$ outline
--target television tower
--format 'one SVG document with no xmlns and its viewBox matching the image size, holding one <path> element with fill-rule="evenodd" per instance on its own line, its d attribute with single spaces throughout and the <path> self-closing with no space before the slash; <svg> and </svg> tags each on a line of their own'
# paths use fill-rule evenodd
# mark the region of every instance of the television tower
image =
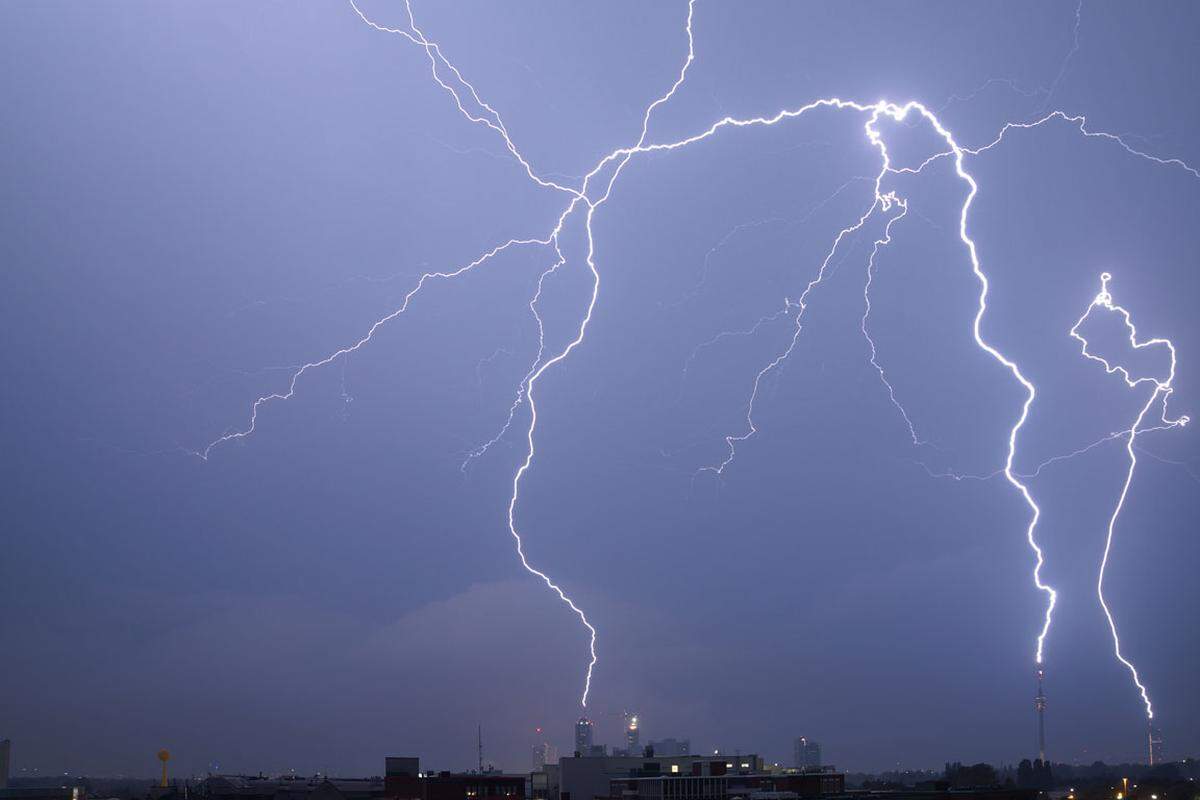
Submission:
<svg viewBox="0 0 1200 800">
<path fill-rule="evenodd" d="M 1162 745 L 1161 733 L 1154 727 L 1152 719 L 1148 719 L 1149 766 L 1154 766 L 1156 763 L 1161 761 L 1162 755 L 1161 749 Z"/>
<path fill-rule="evenodd" d="M 1037 694 L 1035 698 L 1035 708 L 1037 712 L 1038 750 L 1040 760 L 1045 764 L 1046 758 L 1044 716 L 1046 705 L 1046 700 L 1043 687 L 1044 671 L 1044 667 L 1038 663 L 1036 674 L 1037 674 Z"/>
</svg>

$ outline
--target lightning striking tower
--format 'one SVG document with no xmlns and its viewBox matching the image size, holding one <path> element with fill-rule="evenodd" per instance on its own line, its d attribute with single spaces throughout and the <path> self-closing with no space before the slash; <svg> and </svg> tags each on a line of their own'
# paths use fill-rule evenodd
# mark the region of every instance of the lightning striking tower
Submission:
<svg viewBox="0 0 1200 800">
<path fill-rule="evenodd" d="M 1160 763 L 1162 759 L 1161 749 L 1163 744 L 1161 734 L 1152 721 L 1148 719 L 1147 724 L 1148 748 L 1148 765 L 1153 767 L 1156 763 Z"/>
</svg>

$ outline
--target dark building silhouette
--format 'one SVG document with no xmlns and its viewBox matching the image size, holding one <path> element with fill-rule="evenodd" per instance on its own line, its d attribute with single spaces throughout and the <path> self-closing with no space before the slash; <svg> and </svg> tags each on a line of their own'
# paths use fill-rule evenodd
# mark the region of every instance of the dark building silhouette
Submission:
<svg viewBox="0 0 1200 800">
<path fill-rule="evenodd" d="M 593 800 L 598 797 L 611 797 L 614 780 L 641 777 L 652 777 L 665 774 L 691 775 L 699 762 L 711 761 L 719 766 L 701 767 L 702 771 L 741 769 L 740 765 L 745 763 L 747 772 L 761 768 L 762 760 L 756 755 L 746 755 L 735 762 L 722 756 L 634 757 L 619 756 L 568 758 L 560 759 L 560 800 Z"/>
<path fill-rule="evenodd" d="M 685 756 L 690 754 L 690 740 L 686 739 L 664 738 L 664 739 L 651 741 L 648 746 L 652 748 L 653 755 L 661 757 L 668 756 Z"/>
<path fill-rule="evenodd" d="M 1049 762 L 1038 759 L 1032 761 L 1025 759 L 1020 762 L 1017 771 L 1017 782 L 1019 787 L 1046 790 L 1053 788 L 1053 779 Z"/>
<path fill-rule="evenodd" d="M 70 778 L 68 783 L 49 786 L 10 786 L 4 789 L 0 789 L 0 800 L 87 800 L 88 794 L 86 786 Z"/>
<path fill-rule="evenodd" d="M 377 778 L 361 779 L 331 779 L 319 776 L 268 778 L 260 776 L 212 775 L 200 782 L 196 787 L 196 795 L 205 800 L 381 800 L 384 796 L 384 783 Z"/>
<path fill-rule="evenodd" d="M 90 785 L 86 778 L 71 777 L 66 775 L 11 779 L 10 774 L 11 741 L 7 739 L 0 739 L 0 800 L 88 800 Z"/>
<path fill-rule="evenodd" d="M 521 800 L 525 799 L 526 775 L 507 775 L 497 772 L 454 773 L 447 771 L 435 773 L 420 773 L 418 758 L 387 758 L 383 794 L 388 800 Z"/>
<path fill-rule="evenodd" d="M 809 798 L 844 794 L 844 775 L 832 772 L 773 773 L 728 771 L 725 763 L 694 762 L 691 775 L 674 774 L 616 779 L 611 782 L 611 798 L 623 800 L 727 800 L 731 798 L 764 797 Z M 705 767 L 717 767 L 710 771 Z"/>
<path fill-rule="evenodd" d="M 998 785 L 998 775 L 995 768 L 989 764 L 983 763 L 977 763 L 973 765 L 965 765 L 960 762 L 954 762 L 945 764 L 944 778 L 951 789 L 964 789 L 994 787 Z"/>
</svg>

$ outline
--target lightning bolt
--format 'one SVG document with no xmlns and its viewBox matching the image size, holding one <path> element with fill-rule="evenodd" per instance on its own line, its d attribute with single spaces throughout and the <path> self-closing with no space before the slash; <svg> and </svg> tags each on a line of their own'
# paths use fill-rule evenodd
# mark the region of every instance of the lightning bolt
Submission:
<svg viewBox="0 0 1200 800">
<path fill-rule="evenodd" d="M 1036 539 L 1035 532 L 1041 512 L 1030 491 L 1013 469 L 1018 437 L 1036 397 L 1036 387 L 1024 375 L 1017 364 L 988 342 L 982 335 L 982 322 L 986 312 L 990 282 L 982 268 L 976 245 L 969 233 L 969 213 L 979 186 L 964 166 L 968 150 L 961 146 L 933 112 L 916 100 L 900 105 L 884 101 L 868 105 L 836 98 L 823 98 L 794 110 L 784 110 L 773 116 L 741 120 L 725 117 L 702 133 L 674 143 L 650 146 L 647 150 L 671 150 L 707 138 L 726 126 L 773 125 L 802 115 L 817 108 L 847 109 L 869 114 L 864 129 L 869 142 L 880 152 L 882 165 L 875 182 L 874 201 L 858 220 L 838 233 L 828 254 L 800 297 L 795 331 L 787 347 L 756 374 L 747 406 L 747 428 L 742 434 L 726 435 L 727 456 L 719 465 L 700 468 L 720 476 L 736 457 L 736 445 L 757 433 L 753 417 L 754 405 L 764 376 L 778 368 L 794 351 L 802 329 L 808 295 L 824 279 L 829 262 L 845 237 L 861 228 L 876 208 L 886 211 L 899 200 L 895 192 L 882 192 L 882 182 L 887 174 L 916 173 L 937 158 L 952 156 L 956 177 L 969 187 L 959 215 L 958 232 L 980 287 L 972 331 L 977 346 L 1006 368 L 1025 390 L 1026 397 L 1017 420 L 1010 429 L 1003 473 L 1006 479 L 1020 494 L 1030 511 L 1030 519 L 1026 529 L 1026 539 L 1035 556 L 1034 586 L 1048 597 L 1042 626 L 1037 638 L 1035 661 L 1042 664 L 1045 644 L 1057 598 L 1057 591 L 1040 579 L 1045 556 Z M 949 149 L 929 158 L 917 168 L 893 167 L 887 146 L 877 126 L 883 116 L 902 123 L 914 112 L 931 126 Z M 891 397 L 906 419 L 908 415 L 895 399 L 894 391 Z M 920 440 L 912 429 L 914 440 Z"/>
<path fill-rule="evenodd" d="M 1148 691 L 1141 679 L 1135 665 L 1122 654 L 1117 626 L 1104 594 L 1104 579 L 1109 560 L 1116 524 L 1126 501 L 1137 465 L 1136 442 L 1140 427 L 1146 416 L 1155 405 L 1162 404 L 1161 422 L 1167 427 L 1185 426 L 1190 420 L 1184 415 L 1169 419 L 1167 407 L 1173 388 L 1177 360 L 1175 347 L 1169 339 L 1155 338 L 1139 341 L 1137 330 L 1132 322 L 1130 313 L 1123 307 L 1115 304 L 1109 286 L 1111 275 L 1106 272 L 1101 275 L 1101 290 L 1069 331 L 1070 336 L 1080 342 L 1081 353 L 1084 357 L 1101 365 L 1108 374 L 1119 374 L 1128 388 L 1135 389 L 1145 384 L 1152 384 L 1152 391 L 1129 429 L 1126 446 L 1129 463 L 1119 496 L 1108 522 L 1104 548 L 1096 585 L 1097 596 L 1112 635 L 1115 657 L 1127 668 L 1144 704 L 1147 720 L 1153 719 L 1153 708 Z M 1088 340 L 1078 331 L 1097 307 L 1119 315 L 1128 333 L 1128 340 L 1134 352 L 1157 347 L 1165 347 L 1170 356 L 1169 369 L 1165 379 L 1150 377 L 1133 377 L 1128 369 L 1091 352 Z"/>
<path fill-rule="evenodd" d="M 524 247 L 552 248 L 558 258 L 542 272 L 528 305 L 538 330 L 538 351 L 518 386 L 507 417 L 496 436 L 469 453 L 463 466 L 483 454 L 509 431 L 521 406 L 528 405 L 525 456 L 513 476 L 506 521 L 523 568 L 544 582 L 577 617 L 589 633 L 589 654 L 581 702 L 586 708 L 597 658 L 597 632 L 585 613 L 549 575 L 530 564 L 516 518 L 522 482 L 535 461 L 538 418 L 537 390 L 541 378 L 583 344 L 599 297 L 600 283 L 592 225 L 595 214 L 609 198 L 617 180 L 634 155 L 673 152 L 710 138 L 724 130 L 774 126 L 821 110 L 846 111 L 867 115 L 863 133 L 882 159 L 869 208 L 836 234 L 823 261 L 796 301 L 785 298 L 785 311 L 795 314 L 794 330 L 787 346 L 756 374 L 747 405 L 745 432 L 725 437 L 727 456 L 721 464 L 701 469 L 721 475 L 734 459 L 737 444 L 755 435 L 754 408 L 761 382 L 787 360 L 798 344 L 810 295 L 827 275 L 830 263 L 846 238 L 860 231 L 874 213 L 891 214 L 868 259 L 862 331 L 870 345 L 872 363 L 909 428 L 914 443 L 920 443 L 916 430 L 877 360 L 867 323 L 876 254 L 891 241 L 891 226 L 909 212 L 908 200 L 881 187 L 887 175 L 916 174 L 941 158 L 952 158 L 957 179 L 968 189 L 959 212 L 958 233 L 980 288 L 971 333 L 978 347 L 1003 366 L 1026 394 L 1010 430 L 1002 474 L 1021 496 L 1031 515 L 1024 533 L 1037 561 L 1032 576 L 1036 588 L 1048 597 L 1036 648 L 1036 661 L 1040 664 L 1058 593 L 1040 579 L 1045 557 L 1034 536 L 1041 511 L 1026 484 L 1013 467 L 1018 440 L 1038 392 L 1019 367 L 984 338 L 981 327 L 988 308 L 989 281 L 969 232 L 970 209 L 979 189 L 964 161 L 999 145 L 1011 129 L 1033 129 L 1057 118 L 1075 125 L 1083 136 L 1113 141 L 1131 154 L 1164 165 L 1177 166 L 1200 178 L 1199 171 L 1177 158 L 1161 158 L 1134 148 L 1118 135 L 1088 129 L 1086 118 L 1056 110 L 1033 122 L 1006 124 L 992 142 L 973 149 L 961 146 L 932 110 L 917 101 L 861 103 L 836 97 L 821 98 L 771 115 L 743 118 L 725 116 L 696 134 L 670 142 L 646 143 L 652 114 L 676 94 L 695 59 L 693 27 L 695 0 L 688 0 L 686 25 L 687 55 L 672 86 L 646 106 L 637 143 L 608 153 L 574 186 L 537 172 L 512 139 L 500 113 L 486 102 L 434 41 L 418 27 L 409 0 L 405 0 L 407 28 L 386 27 L 368 18 L 353 0 L 347 0 L 356 15 L 373 30 L 403 38 L 424 51 L 433 81 L 448 94 L 462 116 L 470 123 L 486 127 L 500 137 L 508 153 L 529 180 L 541 188 L 565 194 L 570 199 L 547 235 L 508 239 L 461 267 L 423 273 L 397 309 L 374 322 L 358 341 L 292 370 L 286 390 L 257 397 L 244 427 L 228 431 L 193 454 L 207 460 L 216 446 L 254 434 L 260 410 L 272 402 L 291 399 L 301 377 L 367 345 L 379 329 L 404 314 L 412 301 L 431 281 L 452 281 L 483 267 L 507 250 Z M 568 262 L 560 248 L 560 233 L 577 212 L 581 214 L 586 243 L 583 263 L 591 277 L 591 294 L 569 343 L 547 358 L 544 325 L 538 308 L 544 282 Z M 894 167 L 878 124 L 884 117 L 901 123 L 914 114 L 930 125 L 947 148 L 915 167 Z M 1127 434 L 1131 480 L 1134 462 L 1134 441 L 1149 404 Z M 1163 396 L 1164 408 L 1171 383 L 1156 384 L 1155 397 Z M 1109 529 L 1109 541 L 1125 495 L 1124 491 Z M 598 176 L 610 169 L 607 180 Z"/>
<path fill-rule="evenodd" d="M 1041 570 L 1044 564 L 1044 554 L 1035 537 L 1035 531 L 1041 512 L 1030 491 L 1013 470 L 1018 435 L 1027 420 L 1030 408 L 1036 397 L 1036 388 L 1024 375 L 1016 363 L 1005 356 L 983 338 L 981 331 L 982 321 L 987 309 L 987 299 L 990 283 L 981 266 L 975 242 L 968 233 L 968 221 L 970 208 L 978 191 L 977 183 L 964 167 L 965 152 L 950 133 L 931 112 L 919 106 L 922 116 L 926 117 L 949 147 L 953 155 L 956 175 L 970 187 L 959 214 L 959 237 L 967 249 L 973 271 L 980 285 L 977 313 L 974 318 L 972 332 L 977 345 L 1005 367 L 1027 392 L 1019 417 L 1009 431 L 1007 454 L 1004 465 L 1004 477 L 1020 494 L 1032 513 L 1026 529 L 1026 539 L 1035 556 L 1036 563 L 1033 572 L 1033 580 L 1036 588 L 1048 596 L 1042 627 L 1037 637 L 1035 659 L 1039 665 L 1043 662 L 1045 640 L 1048 633 L 1057 599 L 1057 591 L 1041 580 Z"/>
</svg>

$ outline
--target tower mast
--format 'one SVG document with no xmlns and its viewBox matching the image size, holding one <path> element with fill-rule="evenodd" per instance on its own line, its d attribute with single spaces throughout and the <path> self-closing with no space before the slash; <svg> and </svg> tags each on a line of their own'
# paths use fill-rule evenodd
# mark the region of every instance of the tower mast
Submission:
<svg viewBox="0 0 1200 800">
<path fill-rule="evenodd" d="M 1153 766 L 1157 763 L 1162 761 L 1162 741 L 1161 734 L 1155 729 L 1152 718 L 1147 721 L 1148 731 L 1149 765 Z"/>
<path fill-rule="evenodd" d="M 1038 746 L 1039 759 L 1045 764 L 1046 760 L 1044 714 L 1046 707 L 1046 700 L 1043 687 L 1044 671 L 1044 667 L 1040 664 L 1038 664 L 1036 673 L 1037 677 L 1037 694 L 1035 698 L 1035 708 L 1037 712 L 1037 724 Z"/>
</svg>

